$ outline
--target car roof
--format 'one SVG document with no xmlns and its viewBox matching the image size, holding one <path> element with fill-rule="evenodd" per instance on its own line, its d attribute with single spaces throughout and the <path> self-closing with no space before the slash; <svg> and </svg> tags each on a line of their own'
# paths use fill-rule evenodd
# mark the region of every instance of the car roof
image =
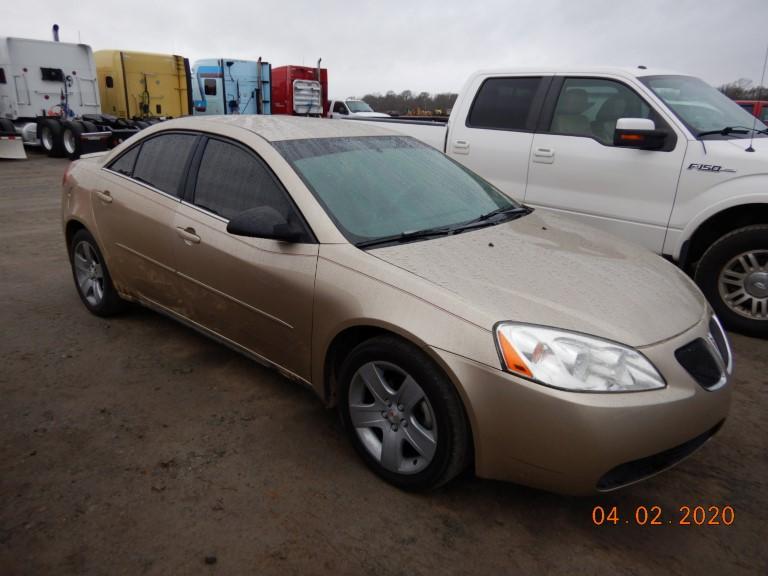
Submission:
<svg viewBox="0 0 768 576">
<path fill-rule="evenodd" d="M 256 134 L 270 142 L 304 139 L 390 135 L 401 135 L 401 134 L 356 120 L 317 118 L 281 115 L 230 115 L 226 116 L 208 116 L 186 117 L 163 122 L 159 125 L 168 128 L 176 128 L 204 130 L 206 126 L 213 124 L 238 127 Z"/>
</svg>

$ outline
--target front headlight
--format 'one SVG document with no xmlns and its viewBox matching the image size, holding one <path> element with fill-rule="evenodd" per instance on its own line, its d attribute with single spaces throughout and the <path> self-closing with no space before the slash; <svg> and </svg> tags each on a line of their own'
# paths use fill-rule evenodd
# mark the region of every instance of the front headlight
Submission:
<svg viewBox="0 0 768 576">
<path fill-rule="evenodd" d="M 552 387 L 575 391 L 610 392 L 628 392 L 663 388 L 666 382 L 652 364 L 639 352 L 629 347 L 600 338 L 558 329 L 510 322 L 496 324 L 495 337 L 503 367 L 510 372 Z"/>
</svg>

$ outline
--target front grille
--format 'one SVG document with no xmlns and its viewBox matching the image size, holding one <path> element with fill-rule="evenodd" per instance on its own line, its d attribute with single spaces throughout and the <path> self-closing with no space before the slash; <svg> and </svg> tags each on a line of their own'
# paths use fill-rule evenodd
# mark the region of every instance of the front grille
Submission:
<svg viewBox="0 0 768 576">
<path fill-rule="evenodd" d="M 609 491 L 654 475 L 676 464 L 691 454 L 700 447 L 719 430 L 724 421 L 720 421 L 717 425 L 696 437 L 682 444 L 654 455 L 625 463 L 614 468 L 600 478 L 596 487 L 598 491 Z"/>
<path fill-rule="evenodd" d="M 706 389 L 710 389 L 718 385 L 723 377 L 723 372 L 720 365 L 715 356 L 715 352 L 709 344 L 702 338 L 698 338 L 683 346 L 675 351 L 675 356 L 678 361 L 695 380 L 699 384 Z"/>
</svg>

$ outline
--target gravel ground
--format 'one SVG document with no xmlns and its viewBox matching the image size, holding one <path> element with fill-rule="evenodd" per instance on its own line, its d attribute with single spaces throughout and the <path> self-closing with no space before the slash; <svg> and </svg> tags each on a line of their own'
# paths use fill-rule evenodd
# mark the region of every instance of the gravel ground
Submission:
<svg viewBox="0 0 768 576">
<path fill-rule="evenodd" d="M 109 321 L 89 315 L 78 299 L 70 274 L 59 221 L 59 184 L 67 162 L 33 154 L 27 162 L 0 161 L 0 493 L 0 574 L 365 574 L 372 575 L 562 573 L 597 574 L 768 574 L 767 483 L 768 342 L 732 335 L 736 359 L 735 396 L 730 417 L 718 436 L 676 469 L 622 491 L 592 498 L 568 498 L 466 475 L 434 494 L 405 494 L 376 479 L 355 456 L 335 417 L 310 392 L 174 322 L 138 307 Z M 680 506 L 732 506 L 736 517 L 732 525 L 679 526 Z M 625 524 L 638 506 L 661 506 L 662 526 Z M 591 513 L 595 505 L 619 507 L 619 525 L 594 526 Z"/>
</svg>

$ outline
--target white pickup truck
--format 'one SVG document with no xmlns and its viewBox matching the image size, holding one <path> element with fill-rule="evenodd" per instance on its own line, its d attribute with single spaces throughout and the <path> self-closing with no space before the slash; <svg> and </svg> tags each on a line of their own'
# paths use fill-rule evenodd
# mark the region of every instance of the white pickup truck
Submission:
<svg viewBox="0 0 768 576">
<path fill-rule="evenodd" d="M 471 76 L 460 93 L 446 125 L 408 121 L 367 119 L 417 138 L 437 148 L 533 208 L 562 212 L 642 245 L 674 261 L 693 276 L 723 321 L 732 329 L 757 336 L 768 337 L 768 133 L 765 125 L 699 78 L 641 68 L 634 69 L 520 70 L 481 71 Z"/>
<path fill-rule="evenodd" d="M 348 99 L 344 100 L 331 100 L 329 115 L 332 118 L 390 118 L 389 114 L 374 111 L 365 101 L 354 99 Z"/>
</svg>

